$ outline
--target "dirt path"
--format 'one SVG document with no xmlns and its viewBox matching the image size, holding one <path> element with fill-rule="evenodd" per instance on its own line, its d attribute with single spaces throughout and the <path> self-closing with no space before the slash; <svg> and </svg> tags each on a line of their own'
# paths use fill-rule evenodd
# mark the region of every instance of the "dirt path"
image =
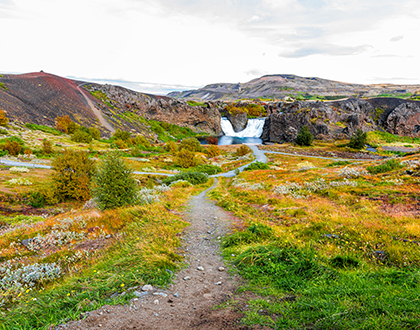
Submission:
<svg viewBox="0 0 420 330">
<path fill-rule="evenodd" d="M 85 99 L 91 109 L 95 115 L 98 119 L 101 124 L 102 125 L 106 128 L 113 133 L 115 133 L 115 129 L 107 122 L 103 116 L 101 111 L 97 109 L 93 103 L 85 93 L 85 92 L 80 86 L 84 85 L 82 84 L 83 85 L 78 85 L 77 87 L 80 92 Z"/>
<path fill-rule="evenodd" d="M 219 238 L 229 232 L 231 225 L 235 220 L 230 214 L 207 200 L 206 192 L 214 188 L 217 182 L 214 186 L 191 199 L 185 219 L 191 223 L 184 234 L 184 250 L 189 266 L 177 274 L 173 283 L 167 290 L 161 290 L 154 288 L 148 291 L 140 287 L 135 289 L 135 294 L 139 297 L 132 299 L 130 306 L 105 306 L 98 310 L 86 313 L 83 320 L 71 322 L 55 329 L 153 329 L 178 330 L 193 329 L 212 330 L 249 329 L 240 324 L 241 314 L 234 309 L 225 309 L 213 310 L 212 307 L 230 299 L 235 292 L 239 279 L 228 274 L 219 251 Z"/>
</svg>

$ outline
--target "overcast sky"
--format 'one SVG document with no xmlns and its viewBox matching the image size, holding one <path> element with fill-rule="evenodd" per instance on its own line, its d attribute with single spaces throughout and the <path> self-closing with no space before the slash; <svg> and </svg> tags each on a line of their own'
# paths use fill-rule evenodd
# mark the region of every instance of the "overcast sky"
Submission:
<svg viewBox="0 0 420 330">
<path fill-rule="evenodd" d="M 140 91 L 162 93 L 173 90 L 189 89 L 219 82 L 245 82 L 265 74 L 294 74 L 307 77 L 318 77 L 353 83 L 387 83 L 420 84 L 420 58 L 418 33 L 420 29 L 420 6 L 417 0 L 205 0 L 199 1 L 181 0 L 0 0 L 0 73 L 21 73 L 43 71 L 67 77 L 120 84 Z"/>
</svg>

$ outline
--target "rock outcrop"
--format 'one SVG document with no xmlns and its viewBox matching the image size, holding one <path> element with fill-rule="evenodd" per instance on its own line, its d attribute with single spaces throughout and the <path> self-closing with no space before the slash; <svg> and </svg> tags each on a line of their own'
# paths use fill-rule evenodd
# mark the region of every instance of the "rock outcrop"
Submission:
<svg viewBox="0 0 420 330">
<path fill-rule="evenodd" d="M 248 117 L 246 113 L 245 112 L 236 114 L 237 115 L 233 115 L 228 112 L 227 111 L 226 117 L 231 123 L 234 131 L 237 132 L 239 132 L 245 129 L 247 125 L 248 119 Z"/>
<path fill-rule="evenodd" d="M 350 99 L 342 101 L 328 102 L 320 102 L 300 101 L 292 103 L 281 103 L 267 105 L 269 116 L 266 120 L 262 136 L 263 141 L 278 142 L 293 142 L 301 128 L 306 125 L 316 139 L 333 139 L 349 137 L 359 128 L 366 132 L 371 130 L 384 129 L 390 133 L 408 136 L 420 136 L 420 102 L 388 98 L 380 99 Z"/>
</svg>

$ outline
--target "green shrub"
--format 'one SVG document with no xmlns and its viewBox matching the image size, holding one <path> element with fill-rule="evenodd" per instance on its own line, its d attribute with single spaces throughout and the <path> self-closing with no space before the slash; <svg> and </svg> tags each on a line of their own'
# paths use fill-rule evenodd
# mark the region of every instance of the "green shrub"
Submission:
<svg viewBox="0 0 420 330">
<path fill-rule="evenodd" d="M 165 148 L 166 151 L 173 155 L 176 155 L 178 151 L 178 148 L 175 142 L 173 141 L 169 141 L 171 142 L 166 143 Z"/>
<path fill-rule="evenodd" d="M 198 172 L 185 172 L 170 177 L 164 178 L 163 183 L 168 185 L 175 181 L 182 180 L 187 181 L 194 185 L 206 183 L 208 180 L 208 175 L 204 173 Z"/>
<path fill-rule="evenodd" d="M 36 191 L 29 194 L 29 205 L 33 206 L 31 207 L 39 208 L 44 206 L 46 202 L 44 194 L 38 191 Z"/>
<path fill-rule="evenodd" d="M 52 143 L 48 140 L 47 139 L 43 139 L 42 146 L 42 150 L 43 154 L 49 154 L 53 153 Z"/>
<path fill-rule="evenodd" d="M 183 168 L 188 168 L 200 165 L 201 161 L 196 157 L 195 153 L 185 149 L 181 149 L 177 154 L 175 161 L 175 165 L 176 164 Z"/>
<path fill-rule="evenodd" d="M 365 147 L 367 140 L 367 133 L 365 133 L 360 129 L 358 129 L 352 136 L 348 145 L 349 147 L 354 149 L 359 150 Z"/>
<path fill-rule="evenodd" d="M 71 140 L 78 143 L 90 143 L 92 140 L 92 136 L 87 132 L 82 129 L 79 128 L 71 137 Z"/>
<path fill-rule="evenodd" d="M 95 127 L 90 127 L 89 129 L 89 133 L 92 137 L 93 139 L 98 140 L 100 139 L 101 135 L 101 133 L 99 129 Z"/>
<path fill-rule="evenodd" d="M 203 150 L 203 149 L 199 141 L 195 138 L 191 137 L 192 138 L 187 138 L 182 140 L 179 146 L 179 150 L 185 149 L 186 150 L 193 152 L 202 152 Z"/>
<path fill-rule="evenodd" d="M 142 135 L 138 134 L 133 140 L 132 138 L 132 144 L 136 146 L 140 146 L 138 145 L 144 146 L 148 148 L 151 146 L 149 141 Z"/>
<path fill-rule="evenodd" d="M 252 152 L 251 148 L 249 146 L 245 145 L 241 145 L 236 151 L 236 155 L 239 156 L 243 156 L 247 154 Z"/>
<path fill-rule="evenodd" d="M 348 165 L 352 163 L 349 161 L 335 161 L 337 162 L 333 162 L 325 166 L 328 167 L 333 167 L 337 166 Z"/>
<path fill-rule="evenodd" d="M 114 140 L 118 140 L 118 139 L 126 141 L 130 139 L 131 138 L 131 134 L 130 133 L 126 131 L 122 131 L 118 129 L 113 135 L 112 138 Z"/>
<path fill-rule="evenodd" d="M 311 146 L 314 139 L 314 137 L 312 133 L 311 134 L 307 126 L 303 126 L 298 133 L 298 134 L 295 141 L 297 145 L 302 146 Z"/>
<path fill-rule="evenodd" d="M 208 156 L 212 158 L 217 156 L 221 154 L 221 151 L 219 147 L 215 145 L 210 145 L 206 150 L 206 154 L 207 152 Z"/>
<path fill-rule="evenodd" d="M 401 163 L 394 159 L 390 159 L 384 163 L 376 166 L 369 166 L 366 168 L 369 173 L 372 174 L 376 174 L 383 173 L 402 168 L 403 166 Z"/>
<path fill-rule="evenodd" d="M 209 175 L 213 175 L 222 172 L 222 168 L 219 166 L 215 165 L 203 164 L 205 165 L 201 165 L 188 169 L 191 171 L 196 172 L 200 172 L 205 173 Z"/>
<path fill-rule="evenodd" d="M 256 170 L 265 170 L 270 168 L 268 164 L 261 162 L 257 161 L 253 163 L 252 163 L 247 167 L 243 170 L 245 171 Z"/>
<path fill-rule="evenodd" d="M 53 164 L 53 178 L 54 186 L 57 197 L 61 200 L 68 199 L 66 198 L 81 200 L 88 200 L 90 197 L 90 184 L 94 169 L 94 162 L 89 158 L 87 153 L 70 150 L 65 150 L 62 154 L 54 159 Z"/>
<path fill-rule="evenodd" d="M 133 176 L 133 171 L 125 163 L 118 152 L 112 152 L 107 154 L 105 158 L 98 168 L 94 176 L 94 185 L 92 191 L 100 209 L 111 209 L 127 205 L 135 204 L 136 196 L 138 189 L 137 184 Z"/>
</svg>

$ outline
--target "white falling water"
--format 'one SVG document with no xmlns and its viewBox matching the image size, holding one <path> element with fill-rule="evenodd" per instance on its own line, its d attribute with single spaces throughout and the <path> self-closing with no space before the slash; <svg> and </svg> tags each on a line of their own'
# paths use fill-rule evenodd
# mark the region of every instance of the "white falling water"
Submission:
<svg viewBox="0 0 420 330">
<path fill-rule="evenodd" d="M 245 129 L 239 132 L 234 132 L 231 122 L 226 118 L 222 116 L 221 121 L 221 127 L 223 131 L 226 136 L 237 137 L 254 137 L 258 138 L 262 135 L 265 118 L 252 119 L 248 119 L 248 121 L 247 125 Z"/>
</svg>

